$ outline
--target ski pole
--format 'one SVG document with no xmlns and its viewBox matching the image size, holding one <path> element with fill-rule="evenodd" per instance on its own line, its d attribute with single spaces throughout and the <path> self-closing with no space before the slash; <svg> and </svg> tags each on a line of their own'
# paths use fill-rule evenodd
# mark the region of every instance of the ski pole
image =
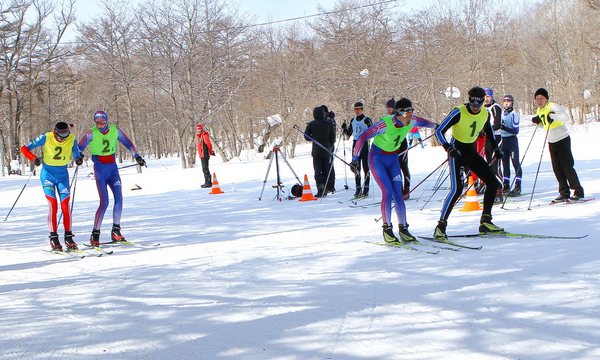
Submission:
<svg viewBox="0 0 600 360">
<path fill-rule="evenodd" d="M 12 206 L 4 219 L 4 221 L 7 221 L 8 218 L 18 201 L 20 197 L 28 183 L 33 174 L 33 170 L 32 172 L 27 179 L 21 190 Z"/>
<path fill-rule="evenodd" d="M 419 187 L 422 184 L 431 176 L 437 171 L 444 165 L 448 162 L 448 159 L 446 159 L 435 169 L 431 172 L 412 189 L 409 192 L 409 194 Z M 382 216 L 374 220 L 377 222 L 380 220 L 381 220 Z M 395 207 L 393 206 L 390 208 L 392 209 Z"/>
<path fill-rule="evenodd" d="M 418 143 L 414 143 L 416 144 L 409 147 L 405 150 L 399 153 L 398 156 L 400 156 L 417 146 L 420 144 Z M 423 141 L 427 140 L 435 135 L 435 133 L 434 133 L 423 139 Z"/>
<path fill-rule="evenodd" d="M 548 123 L 548 128 L 545 136 L 544 143 L 540 157 L 540 158 L 536 172 L 536 174 L 531 195 L 529 203 L 528 210 L 531 210 L 531 205 L 538 177 L 544 152 L 544 150 L 547 140 L 548 134 L 550 129 L 550 125 Z"/>
<path fill-rule="evenodd" d="M 334 159 L 332 156 L 331 161 L 331 163 L 326 180 L 325 184 L 327 189 L 327 184 L 329 184 L 329 183 L 334 165 Z M 340 137 L 335 148 L 334 153 L 337 153 L 341 139 L 341 137 Z M 328 192 L 326 191 L 323 193 L 325 194 Z M 326 197 L 326 195 L 322 196 L 325 197 Z M 346 169 L 345 166 L 344 169 Z M 343 134 L 342 135 L 343 137 Z"/>
<path fill-rule="evenodd" d="M 352 166 L 350 164 L 340 157 L 332 152 L 332 151 L 320 143 L 315 139 L 300 129 L 297 125 L 293 125 L 293 128 L 297 130 L 314 143 L 323 149 L 329 154 L 337 158 L 341 161 L 348 166 Z"/>
<path fill-rule="evenodd" d="M 69 184 L 70 184 L 69 190 L 70 194 L 75 192 L 74 191 L 74 189 L 72 193 L 71 190 L 72 187 L 76 186 L 77 175 L 79 166 L 76 166 L 76 168 L 71 180 Z M 63 217 L 62 211 L 61 213 L 58 220 L 58 221 L 59 226 L 62 220 L 62 215 Z M 71 203 L 70 210 L 70 215 L 72 212 L 73 205 Z M 74 194 L 73 197 L 71 200 L 74 202 Z"/>
<path fill-rule="evenodd" d="M 126 165 L 118 168 L 118 170 L 119 170 L 135 166 L 139 166 L 138 165 L 137 163 L 133 163 L 135 164 Z"/>
<path fill-rule="evenodd" d="M 536 126 L 530 140 L 526 149 L 521 159 L 519 166 L 519 168 L 515 170 L 515 177 L 511 183 L 510 188 L 514 188 L 513 187 L 516 181 L 516 175 L 522 167 L 523 166 L 523 162 L 530 146 L 537 130 L 539 126 Z M 504 209 L 505 204 L 508 198 L 508 195 L 504 200 L 503 205 L 502 203 L 501 209 Z"/>
<path fill-rule="evenodd" d="M 451 172 L 447 172 L 449 173 L 445 175 L 445 170 L 442 170 L 435 185 L 435 188 L 433 192 L 430 197 L 426 200 L 424 204 L 419 210 L 423 210 L 429 203 L 432 199 L 433 197 L 439 190 L 443 184 L 448 178 Z"/>
<path fill-rule="evenodd" d="M 347 168 L 345 167 L 344 166 L 345 184 L 344 186 L 345 190 L 348 190 L 349 188 L 347 180 Z M 346 152 L 344 135 L 342 133 L 342 141 L 343 149 L 344 161 L 346 158 Z"/>
</svg>

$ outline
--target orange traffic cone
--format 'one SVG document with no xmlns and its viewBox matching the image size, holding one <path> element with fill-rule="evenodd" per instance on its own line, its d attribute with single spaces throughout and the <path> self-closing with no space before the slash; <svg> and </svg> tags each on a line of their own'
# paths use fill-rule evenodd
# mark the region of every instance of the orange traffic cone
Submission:
<svg viewBox="0 0 600 360">
<path fill-rule="evenodd" d="M 216 175 L 216 173 L 213 173 L 212 185 L 211 192 L 208 193 L 211 194 L 222 194 L 224 193 L 221 189 L 218 182 Z"/>
<path fill-rule="evenodd" d="M 463 212 L 482 210 L 482 209 L 479 204 L 477 193 L 473 185 L 474 181 L 472 176 L 469 176 L 468 180 L 469 188 L 466 195 L 466 200 L 464 206 L 460 211 Z"/>
<path fill-rule="evenodd" d="M 307 175 L 305 173 L 304 178 L 304 182 L 302 195 L 299 201 L 303 202 L 304 201 L 318 200 L 313 194 L 311 189 L 310 186 Z"/>
</svg>

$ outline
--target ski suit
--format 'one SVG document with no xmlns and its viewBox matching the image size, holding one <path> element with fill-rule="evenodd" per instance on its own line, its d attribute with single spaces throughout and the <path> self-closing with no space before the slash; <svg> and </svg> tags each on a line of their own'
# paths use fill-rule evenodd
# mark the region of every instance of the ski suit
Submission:
<svg viewBox="0 0 600 360">
<path fill-rule="evenodd" d="M 350 126 L 345 127 L 344 134 L 348 136 L 353 136 L 353 148 L 355 147 L 357 140 L 369 127 L 373 125 L 371 118 L 370 118 L 363 114 L 362 114 L 355 117 L 350 120 Z M 369 165 L 369 150 L 368 146 L 364 146 L 359 155 L 358 166 L 355 173 L 355 181 L 356 189 L 361 189 L 361 167 L 365 175 L 364 190 L 368 194 L 370 184 Z"/>
<path fill-rule="evenodd" d="M 519 156 L 519 148 L 517 135 L 519 131 L 519 114 L 514 111 L 512 107 L 503 112 L 501 120 L 502 124 L 500 134 L 502 138 L 501 147 L 503 154 L 502 163 L 503 161 L 503 183 L 505 187 L 510 185 L 510 164 L 512 161 L 512 164 L 515 169 L 515 183 L 520 189 L 522 176 L 522 171 Z"/>
</svg>

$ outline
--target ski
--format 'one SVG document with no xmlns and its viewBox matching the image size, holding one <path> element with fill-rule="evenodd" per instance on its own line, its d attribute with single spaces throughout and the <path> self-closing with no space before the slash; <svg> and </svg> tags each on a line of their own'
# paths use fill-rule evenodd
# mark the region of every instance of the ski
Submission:
<svg viewBox="0 0 600 360">
<path fill-rule="evenodd" d="M 597 199 L 595 198 L 581 198 L 583 199 L 575 200 L 570 199 L 563 201 L 558 201 L 552 200 L 550 203 L 550 205 L 561 205 L 583 203 L 591 201 Z"/>
<path fill-rule="evenodd" d="M 459 248 L 461 248 L 473 250 L 481 250 L 483 246 L 470 246 L 461 244 L 445 239 L 437 239 L 432 237 L 418 236 L 420 238 L 434 242 L 441 243 Z"/>
<path fill-rule="evenodd" d="M 101 242 L 100 245 L 108 245 L 127 246 L 139 247 L 148 248 L 156 247 L 160 246 L 160 243 L 144 243 L 125 240 L 126 241 L 119 241 Z"/>
<path fill-rule="evenodd" d="M 112 250 L 108 250 L 102 247 L 98 246 L 93 246 L 90 244 L 84 244 L 84 246 L 85 246 L 91 250 L 94 250 L 99 252 L 103 254 L 111 255 L 115 252 Z"/>
<path fill-rule="evenodd" d="M 476 233 L 470 234 L 452 235 L 448 235 L 449 238 L 472 238 L 476 237 L 483 238 L 506 238 L 510 237 L 521 238 L 528 238 L 551 239 L 581 239 L 586 237 L 590 234 L 588 234 L 577 236 L 559 236 L 536 234 L 519 233 L 503 232 L 493 233 L 486 234 Z"/>
<path fill-rule="evenodd" d="M 369 243 L 381 246 L 385 246 L 404 249 L 406 250 L 420 252 L 435 255 L 439 253 L 440 252 L 439 250 L 435 251 L 429 251 L 412 246 L 408 244 L 402 242 L 398 242 L 390 243 L 384 241 L 378 242 L 370 241 L 366 241 L 364 242 Z M 418 242 L 417 241 L 418 245 L 424 245 Z"/>
<path fill-rule="evenodd" d="M 367 208 L 372 207 L 374 206 L 379 205 L 382 203 L 380 201 L 376 202 L 367 204 L 359 204 L 347 205 L 351 208 Z"/>
<path fill-rule="evenodd" d="M 46 252 L 47 253 L 65 256 L 66 257 L 77 259 L 81 259 L 85 258 L 86 255 L 72 252 L 67 252 L 60 250 L 53 250 L 43 249 L 42 251 Z"/>
</svg>

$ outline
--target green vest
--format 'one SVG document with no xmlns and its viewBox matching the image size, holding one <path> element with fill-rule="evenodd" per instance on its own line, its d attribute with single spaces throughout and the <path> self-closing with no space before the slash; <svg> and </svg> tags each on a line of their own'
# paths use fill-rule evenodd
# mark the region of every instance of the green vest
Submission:
<svg viewBox="0 0 600 360">
<path fill-rule="evenodd" d="M 456 107 L 460 112 L 460 120 L 452 126 L 452 135 L 454 138 L 462 143 L 474 143 L 482 129 L 487 123 L 489 114 L 486 108 L 482 107 L 480 112 L 477 114 L 471 114 L 467 109 L 465 104 Z"/>
<path fill-rule="evenodd" d="M 104 134 L 96 127 L 92 127 L 92 139 L 89 145 L 91 155 L 102 155 L 100 156 L 110 155 L 114 154 L 116 151 L 118 135 L 118 130 L 115 124 L 109 124 L 109 128 L 108 133 Z"/>
<path fill-rule="evenodd" d="M 385 122 L 386 126 L 386 131 L 382 134 L 376 135 L 373 142 L 374 145 L 383 150 L 389 152 L 393 152 L 397 150 L 400 146 L 402 142 L 413 127 L 414 122 L 412 120 L 408 125 L 401 127 L 397 128 L 394 124 L 393 117 L 390 115 L 382 116 L 380 120 Z"/>
</svg>

